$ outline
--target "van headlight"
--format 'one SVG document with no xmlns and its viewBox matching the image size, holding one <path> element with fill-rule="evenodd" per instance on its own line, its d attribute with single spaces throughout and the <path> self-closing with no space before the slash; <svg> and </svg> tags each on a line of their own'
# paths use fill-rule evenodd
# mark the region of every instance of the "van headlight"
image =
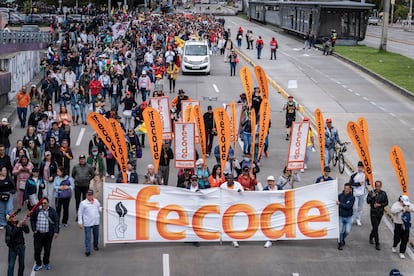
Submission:
<svg viewBox="0 0 414 276">
<path fill-rule="evenodd" d="M 187 57 L 184 57 L 184 62 L 189 63 L 189 61 Z"/>
<path fill-rule="evenodd" d="M 207 63 L 208 61 L 208 57 L 205 57 L 203 60 L 204 63 Z"/>
</svg>

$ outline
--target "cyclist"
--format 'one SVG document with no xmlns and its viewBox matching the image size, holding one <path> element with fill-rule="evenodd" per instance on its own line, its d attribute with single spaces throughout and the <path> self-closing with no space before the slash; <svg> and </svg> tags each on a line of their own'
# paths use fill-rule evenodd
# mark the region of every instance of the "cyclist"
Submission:
<svg viewBox="0 0 414 276">
<path fill-rule="evenodd" d="M 335 127 L 332 126 L 332 121 L 331 117 L 326 119 L 325 134 L 325 144 L 324 159 L 324 163 L 325 167 L 328 166 L 333 158 L 336 144 L 340 144 L 341 143 L 339 138 L 338 131 Z"/>
</svg>

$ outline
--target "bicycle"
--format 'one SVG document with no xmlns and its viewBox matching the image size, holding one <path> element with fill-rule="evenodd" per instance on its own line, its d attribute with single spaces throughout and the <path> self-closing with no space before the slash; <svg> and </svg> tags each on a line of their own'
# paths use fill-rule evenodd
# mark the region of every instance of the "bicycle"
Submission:
<svg viewBox="0 0 414 276">
<path fill-rule="evenodd" d="M 340 173 L 343 174 L 345 168 L 344 153 L 345 152 L 347 151 L 347 144 L 350 144 L 350 142 L 342 142 L 344 143 L 340 143 L 335 146 L 335 149 L 332 161 L 334 167 L 338 162 L 338 168 Z"/>
</svg>

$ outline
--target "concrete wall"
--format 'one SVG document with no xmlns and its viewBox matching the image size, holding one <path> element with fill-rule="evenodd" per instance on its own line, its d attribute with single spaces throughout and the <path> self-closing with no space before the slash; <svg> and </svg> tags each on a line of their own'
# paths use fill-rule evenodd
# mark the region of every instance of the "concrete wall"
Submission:
<svg viewBox="0 0 414 276">
<path fill-rule="evenodd" d="M 8 94 L 10 100 L 14 98 L 18 90 L 24 85 L 30 82 L 34 75 L 40 72 L 40 60 L 43 54 L 43 51 L 36 50 L 32 51 L 28 51 L 18 52 L 10 54 L 4 55 L 0 55 L 0 71 L 11 72 L 11 89 Z M 30 90 L 29 86 L 27 90 Z"/>
</svg>

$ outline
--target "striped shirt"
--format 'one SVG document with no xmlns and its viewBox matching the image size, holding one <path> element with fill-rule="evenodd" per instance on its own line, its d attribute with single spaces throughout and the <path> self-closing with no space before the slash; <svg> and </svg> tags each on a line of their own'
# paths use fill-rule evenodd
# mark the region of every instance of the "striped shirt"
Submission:
<svg viewBox="0 0 414 276">
<path fill-rule="evenodd" d="M 49 231 L 49 221 L 48 210 L 49 209 L 45 210 L 42 209 L 38 214 L 38 216 L 36 224 L 36 230 L 41 233 L 48 233 Z"/>
</svg>

